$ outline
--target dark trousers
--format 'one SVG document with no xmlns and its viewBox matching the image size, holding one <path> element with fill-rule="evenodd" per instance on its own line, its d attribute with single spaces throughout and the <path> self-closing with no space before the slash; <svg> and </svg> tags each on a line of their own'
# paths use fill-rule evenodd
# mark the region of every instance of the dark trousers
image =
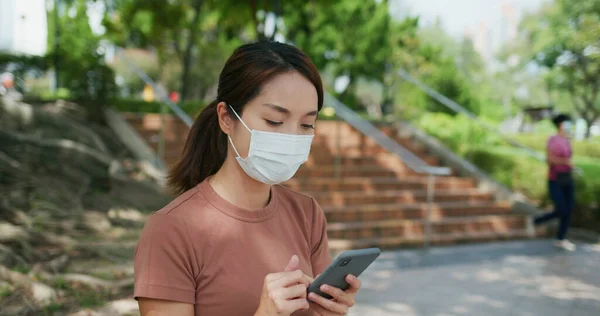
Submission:
<svg viewBox="0 0 600 316">
<path fill-rule="evenodd" d="M 559 227 L 557 235 L 557 240 L 562 240 L 566 237 L 571 216 L 574 206 L 575 201 L 574 196 L 574 185 L 572 184 L 560 186 L 556 181 L 549 181 L 548 184 L 549 190 L 549 194 L 554 204 L 554 212 L 537 217 L 534 221 L 536 225 L 540 224 L 552 219 L 557 218 L 559 219 Z"/>
</svg>

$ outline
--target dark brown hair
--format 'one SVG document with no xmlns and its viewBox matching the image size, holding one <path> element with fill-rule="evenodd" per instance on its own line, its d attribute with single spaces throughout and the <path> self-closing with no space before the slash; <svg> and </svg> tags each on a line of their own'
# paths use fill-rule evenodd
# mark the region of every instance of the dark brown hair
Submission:
<svg viewBox="0 0 600 316">
<path fill-rule="evenodd" d="M 553 117 L 552 121 L 556 128 L 559 129 L 561 124 L 566 121 L 571 121 L 571 117 L 567 114 L 562 113 L 560 114 L 559 114 L 554 117 Z"/>
<path fill-rule="evenodd" d="M 308 56 L 298 48 L 287 44 L 276 42 L 259 42 L 239 46 L 225 64 L 219 78 L 217 98 L 206 107 L 197 117 L 189 133 L 180 159 L 170 171 L 168 177 L 168 184 L 177 193 L 182 193 L 194 187 L 219 170 L 224 162 L 227 152 L 227 139 L 219 125 L 217 111 L 217 103 L 222 102 L 229 103 L 241 117 L 245 105 L 259 94 L 262 88 L 266 83 L 277 75 L 292 71 L 297 71 L 309 80 L 316 87 L 318 98 L 318 111 L 323 107 L 323 90 L 321 78 L 317 69 Z M 235 119 L 231 109 L 227 108 L 229 114 Z"/>
</svg>

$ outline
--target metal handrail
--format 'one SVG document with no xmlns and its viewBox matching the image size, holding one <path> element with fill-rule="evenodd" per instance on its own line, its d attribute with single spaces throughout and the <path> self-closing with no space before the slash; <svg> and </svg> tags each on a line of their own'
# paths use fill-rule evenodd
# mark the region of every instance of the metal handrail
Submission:
<svg viewBox="0 0 600 316">
<path fill-rule="evenodd" d="M 340 101 L 328 93 L 325 93 L 325 103 L 330 105 L 334 108 L 336 115 L 343 119 L 353 127 L 365 135 L 371 137 L 376 143 L 390 152 L 395 154 L 411 169 L 418 173 L 445 176 L 451 174 L 451 169 L 447 167 L 441 167 L 431 166 L 413 153 L 399 144 L 395 140 L 388 136 L 380 130 L 373 124 L 356 113 L 345 105 Z"/>
<path fill-rule="evenodd" d="M 502 133 L 501 130 L 483 121 L 475 114 L 471 112 L 461 105 L 443 95 L 434 89 L 428 86 L 419 80 L 415 78 L 403 69 L 399 69 L 398 73 L 402 78 L 418 87 L 419 88 L 428 95 L 450 109 L 463 114 L 479 125 L 491 132 L 497 134 L 498 136 L 509 144 L 522 150 L 528 154 L 529 156 L 534 158 L 541 162 L 546 163 L 547 161 L 546 157 L 537 151 L 529 147 L 524 145 Z M 580 168 L 575 166 L 573 169 L 577 174 L 582 175 L 584 171 Z"/>
<path fill-rule="evenodd" d="M 531 148 L 526 146 L 507 136 L 497 128 L 483 121 L 475 114 L 471 112 L 461 105 L 443 95 L 434 89 L 428 86 L 419 80 L 415 78 L 403 69 L 398 69 L 398 75 L 407 81 L 415 85 L 429 96 L 433 98 L 448 108 L 458 113 L 463 114 L 482 127 L 500 136 L 506 142 L 515 147 L 522 149 L 531 156 L 540 161 L 545 162 L 546 158 L 538 152 Z"/>
<path fill-rule="evenodd" d="M 193 124 L 194 120 L 176 104 L 170 100 L 165 91 L 158 85 L 140 68 L 124 54 L 122 48 L 117 48 L 117 55 L 124 60 L 126 65 L 130 67 L 133 72 L 148 85 L 152 87 L 156 94 L 158 99 L 162 101 L 162 103 L 167 105 L 190 129 Z M 167 110 L 164 105 L 161 105 L 160 120 L 160 131 L 156 161 L 161 162 L 164 157 L 165 153 L 165 117 Z"/>
<path fill-rule="evenodd" d="M 123 58 L 126 62 L 127 66 L 130 66 L 133 71 L 148 85 L 150 85 L 157 95 L 160 100 L 167 104 L 174 113 L 190 128 L 193 124 L 194 120 L 184 111 L 176 104 L 170 100 L 166 92 L 162 89 L 140 68 L 132 61 L 122 53 L 122 49 L 118 49 L 118 54 L 119 58 Z"/>
</svg>

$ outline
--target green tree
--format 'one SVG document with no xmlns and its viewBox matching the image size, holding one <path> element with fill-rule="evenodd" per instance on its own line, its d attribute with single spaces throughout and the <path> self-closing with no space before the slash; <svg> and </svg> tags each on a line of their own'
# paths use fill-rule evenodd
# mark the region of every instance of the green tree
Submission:
<svg viewBox="0 0 600 316">
<path fill-rule="evenodd" d="M 600 0 L 556 0 L 546 5 L 537 13 L 526 18 L 523 22 L 533 54 L 529 57 L 540 66 L 548 69 L 547 82 L 550 88 L 566 91 L 570 96 L 575 110 L 588 124 L 587 138 L 592 123 L 600 118 L 600 99 L 598 95 L 600 88 Z"/>
<path fill-rule="evenodd" d="M 173 1 L 151 0 L 125 0 L 117 2 L 113 12 L 108 12 L 103 22 L 111 39 L 119 45 L 147 48 L 155 48 L 158 53 L 160 65 L 164 65 L 170 57 L 175 57 L 181 64 L 181 96 L 183 100 L 187 99 L 189 92 L 189 78 L 193 61 L 193 55 L 201 25 L 200 21 L 206 5 L 204 0 L 187 0 Z"/>
<path fill-rule="evenodd" d="M 60 61 L 59 65 L 53 64 L 60 73 L 60 81 L 57 85 L 68 89 L 72 97 L 87 106 L 89 118 L 94 121 L 103 122 L 103 109 L 113 97 L 116 91 L 113 72 L 105 63 L 100 38 L 93 33 L 89 23 L 89 18 L 87 14 L 87 0 L 71 0 L 60 2 L 60 6 L 53 8 L 61 14 L 49 13 L 49 35 L 48 42 L 50 61 Z M 54 28 L 58 24 L 60 32 L 59 45 L 53 45 L 56 40 Z M 55 22 L 58 17 L 58 23 Z"/>
<path fill-rule="evenodd" d="M 356 107 L 358 102 L 354 94 L 358 78 L 383 82 L 386 67 L 390 54 L 390 17 L 388 11 L 388 1 L 374 1 L 338 0 L 336 1 L 305 1 L 301 4 L 285 3 L 283 7 L 284 17 L 285 37 L 290 41 L 305 51 L 312 59 L 319 69 L 329 71 L 332 77 L 346 76 L 350 79 L 348 87 L 341 93 L 340 98 L 348 104 Z"/>
</svg>

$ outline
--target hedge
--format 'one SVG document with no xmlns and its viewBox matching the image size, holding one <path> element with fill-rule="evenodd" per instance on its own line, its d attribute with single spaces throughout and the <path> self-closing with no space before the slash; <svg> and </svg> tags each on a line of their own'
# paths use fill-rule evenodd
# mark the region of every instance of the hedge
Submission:
<svg viewBox="0 0 600 316">
<path fill-rule="evenodd" d="M 121 112 L 150 113 L 161 113 L 161 107 L 163 104 L 167 107 L 167 111 L 171 112 L 170 108 L 165 104 L 163 102 L 155 101 L 148 102 L 140 99 L 126 99 L 123 98 L 112 101 L 112 104 Z M 189 115 L 195 117 L 208 103 L 203 101 L 193 100 L 180 102 L 178 105 L 181 109 Z"/>
<path fill-rule="evenodd" d="M 572 142 L 574 154 L 577 156 L 583 156 L 595 158 L 600 158 L 600 141 L 592 139 L 593 140 L 577 141 Z M 522 144 L 528 147 L 541 151 L 545 151 L 545 148 L 548 136 L 544 135 L 516 135 L 512 138 L 514 138 Z"/>
<path fill-rule="evenodd" d="M 539 201 L 541 207 L 550 206 L 550 202 L 547 191 L 547 165 L 526 154 L 521 150 L 510 147 L 476 147 L 469 152 L 472 162 L 490 175 L 496 180 L 516 191 L 521 192 L 534 201 Z M 600 231 L 600 159 L 584 157 L 574 157 L 574 164 L 582 170 L 582 175 L 575 175 L 576 187 L 576 211 L 573 217 L 574 225 Z"/>
<path fill-rule="evenodd" d="M 547 191 L 547 165 L 521 150 L 504 143 L 499 137 L 474 124 L 470 119 L 460 115 L 453 117 L 445 114 L 433 113 L 424 114 L 415 124 L 433 137 L 438 139 L 456 153 L 468 159 L 481 169 L 489 174 L 492 178 L 513 190 L 521 192 L 533 201 L 539 202 L 541 207 L 551 206 Z M 583 156 L 579 151 L 583 151 L 591 155 L 597 149 L 590 143 L 576 142 L 574 162 L 583 172 L 582 176 L 576 176 L 576 187 L 577 211 L 574 215 L 573 221 L 574 225 L 600 231 L 600 159 L 596 158 Z M 535 148 L 542 149 L 546 146 L 543 142 Z"/>
</svg>

